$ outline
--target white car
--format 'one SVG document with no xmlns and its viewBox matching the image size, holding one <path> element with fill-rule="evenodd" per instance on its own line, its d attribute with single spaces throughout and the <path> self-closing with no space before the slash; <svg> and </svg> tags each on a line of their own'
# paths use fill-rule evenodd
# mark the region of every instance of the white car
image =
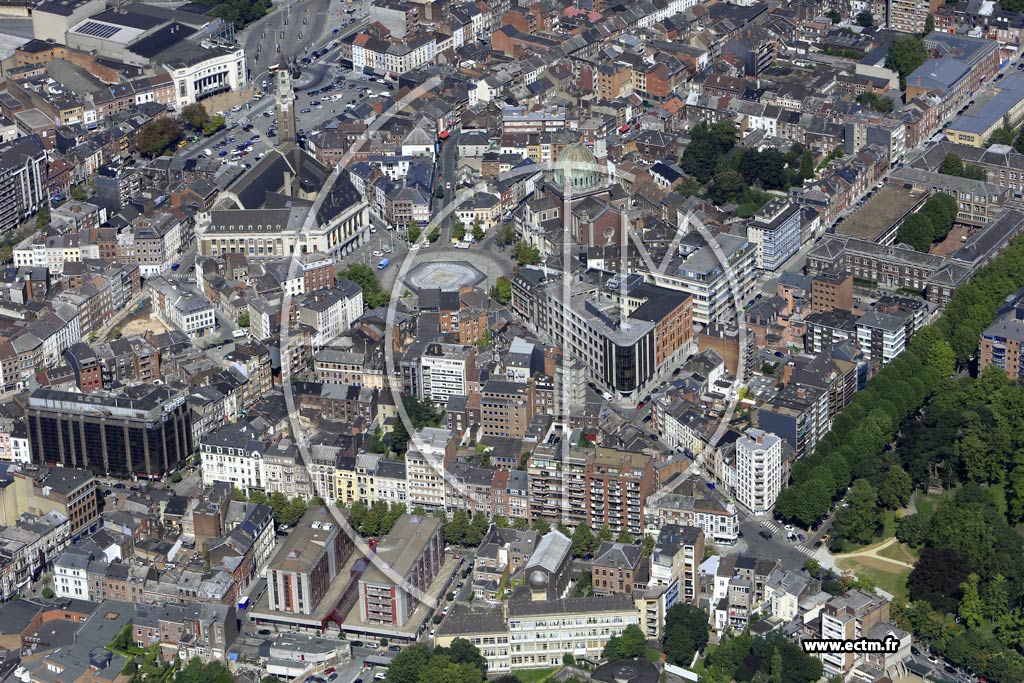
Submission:
<svg viewBox="0 0 1024 683">
<path fill-rule="evenodd" d="M 376 250 L 372 252 L 372 256 L 375 257 L 379 257 L 383 256 L 383 252 L 379 250 Z"/>
<path fill-rule="evenodd" d="M 786 525 L 785 526 L 785 530 L 790 532 L 794 531 L 794 527 L 792 524 L 788 524 Z"/>
<path fill-rule="evenodd" d="M 372 233 L 376 233 L 377 230 L 376 227 L 371 226 L 369 230 L 371 234 Z"/>
<path fill-rule="evenodd" d="M 452 186 L 451 182 L 447 182 L 446 185 L 446 189 L 450 190 Z"/>
<path fill-rule="evenodd" d="M 414 251 L 420 248 L 420 244 L 418 243 L 413 243 L 410 247 L 410 251 Z"/>
</svg>

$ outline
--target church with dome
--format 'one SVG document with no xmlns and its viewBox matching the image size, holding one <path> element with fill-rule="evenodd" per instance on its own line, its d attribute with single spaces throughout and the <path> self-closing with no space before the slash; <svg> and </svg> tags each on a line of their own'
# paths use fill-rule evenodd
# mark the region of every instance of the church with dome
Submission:
<svg viewBox="0 0 1024 683">
<path fill-rule="evenodd" d="M 606 168 L 599 161 L 591 149 L 585 145 L 577 142 L 567 146 L 557 158 L 549 181 L 552 191 L 561 198 L 572 200 L 606 191 L 608 187 Z"/>
<path fill-rule="evenodd" d="M 611 182 L 605 161 L 599 159 L 588 145 L 577 142 L 566 146 L 559 155 L 543 184 L 537 198 L 552 205 L 563 231 L 567 228 L 574 243 L 582 248 L 601 247 L 621 244 L 626 237 L 625 222 L 625 212 L 628 205 L 628 197 L 620 186 Z"/>
</svg>

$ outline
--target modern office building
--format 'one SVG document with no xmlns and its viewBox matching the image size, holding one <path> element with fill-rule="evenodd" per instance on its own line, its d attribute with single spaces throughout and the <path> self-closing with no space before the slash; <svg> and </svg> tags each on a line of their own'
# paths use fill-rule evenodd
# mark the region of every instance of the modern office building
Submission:
<svg viewBox="0 0 1024 683">
<path fill-rule="evenodd" d="M 118 396 L 98 391 L 87 394 L 43 388 L 35 390 L 29 397 L 26 406 L 29 438 L 33 463 L 83 468 L 99 475 L 127 478 L 136 477 L 157 479 L 182 466 L 193 449 L 190 412 L 185 403 L 186 395 L 164 386 L 136 385 Z"/>
</svg>

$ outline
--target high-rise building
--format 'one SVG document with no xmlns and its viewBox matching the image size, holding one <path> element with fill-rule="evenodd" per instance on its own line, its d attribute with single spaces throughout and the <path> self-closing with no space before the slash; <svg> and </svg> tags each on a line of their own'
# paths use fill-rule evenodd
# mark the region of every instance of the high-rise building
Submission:
<svg viewBox="0 0 1024 683">
<path fill-rule="evenodd" d="M 782 487 L 782 439 L 775 435 L 758 429 L 749 429 L 744 436 L 739 438 L 736 443 L 736 496 L 739 503 L 755 514 L 765 514 L 771 510 Z"/>
<path fill-rule="evenodd" d="M 33 135 L 20 138 L 0 147 L 0 232 L 16 227 L 24 219 L 31 215 L 47 201 L 48 192 L 47 187 L 47 154 L 38 137 Z"/>
<path fill-rule="evenodd" d="M 186 395 L 164 386 L 138 385 L 119 395 L 96 392 L 86 394 L 42 388 L 32 393 L 26 405 L 30 446 L 33 463 L 83 468 L 104 476 L 159 478 L 182 465 L 193 449 L 190 412 L 185 402 Z"/>
</svg>

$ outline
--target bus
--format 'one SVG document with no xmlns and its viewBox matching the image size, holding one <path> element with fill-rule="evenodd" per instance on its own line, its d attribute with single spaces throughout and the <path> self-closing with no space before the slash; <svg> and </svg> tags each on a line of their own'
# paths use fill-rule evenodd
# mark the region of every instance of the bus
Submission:
<svg viewBox="0 0 1024 683">
<path fill-rule="evenodd" d="M 269 74 L 273 74 L 277 73 L 280 69 L 280 64 L 276 64 L 269 66 L 267 70 Z"/>
</svg>

